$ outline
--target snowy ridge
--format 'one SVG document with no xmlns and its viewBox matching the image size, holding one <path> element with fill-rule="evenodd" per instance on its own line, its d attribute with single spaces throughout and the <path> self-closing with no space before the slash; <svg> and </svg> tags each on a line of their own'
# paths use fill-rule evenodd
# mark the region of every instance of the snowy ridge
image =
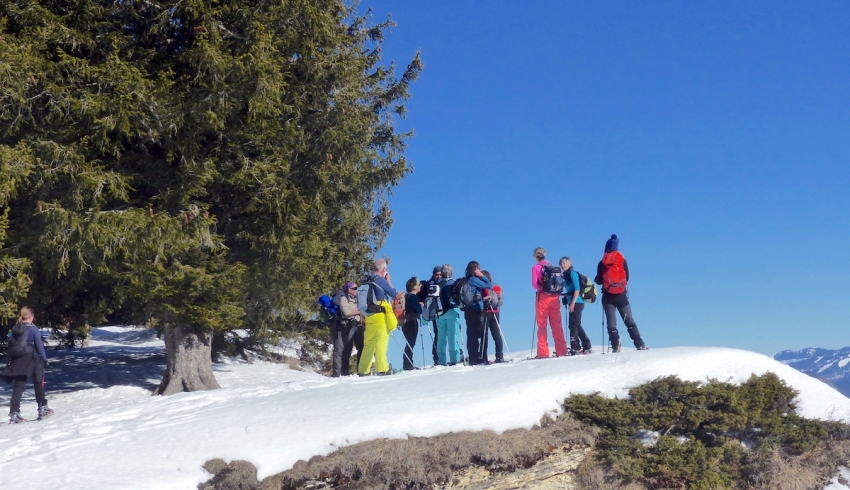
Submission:
<svg viewBox="0 0 850 490">
<path fill-rule="evenodd" d="M 850 400 L 823 383 L 763 355 L 735 349 L 682 347 L 540 360 L 480 367 L 440 367 L 386 377 L 332 378 L 291 370 L 285 365 L 261 363 L 222 363 L 214 365 L 221 390 L 180 394 L 165 398 L 149 396 L 156 362 L 163 363 L 162 348 L 141 340 L 135 346 L 119 343 L 132 337 L 118 337 L 115 344 L 60 352 L 48 376 L 69 362 L 98 368 L 77 373 L 85 378 L 114 368 L 134 372 L 137 366 L 144 374 L 122 377 L 121 386 L 107 386 L 99 380 L 68 380 L 66 392 L 57 394 L 48 383 L 48 398 L 57 415 L 45 421 L 0 427 L 0 488 L 103 489 L 188 489 L 209 478 L 200 465 L 212 458 L 249 460 L 257 466 L 260 478 L 288 469 L 298 460 L 329 453 L 342 446 L 380 437 L 430 436 L 453 431 L 486 429 L 498 431 L 534 425 L 547 412 L 558 412 L 561 401 L 571 393 L 599 392 L 608 396 L 626 396 L 629 388 L 672 373 L 686 380 L 720 379 L 741 382 L 753 374 L 773 372 L 800 391 L 799 409 L 805 417 L 837 418 L 850 416 Z M 32 417 L 35 407 L 30 388 L 23 404 L 24 417 Z M 0 403 L 8 403 L 9 389 L 0 390 Z"/>
<path fill-rule="evenodd" d="M 815 378 L 820 379 L 844 394 L 850 397 L 850 351 L 850 347 L 836 350 L 832 350 L 820 348 L 809 348 L 797 351 L 786 350 L 775 355 L 774 359 L 792 367 Z"/>
</svg>

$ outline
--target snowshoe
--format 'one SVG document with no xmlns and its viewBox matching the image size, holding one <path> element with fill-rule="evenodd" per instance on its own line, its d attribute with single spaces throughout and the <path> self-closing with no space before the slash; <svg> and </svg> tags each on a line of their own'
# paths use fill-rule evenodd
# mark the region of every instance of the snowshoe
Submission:
<svg viewBox="0 0 850 490">
<path fill-rule="evenodd" d="M 16 413 L 10 413 L 9 416 L 9 424 L 16 424 L 25 422 L 27 421 L 23 418 L 22 418 L 19 412 L 14 412 Z"/>
<path fill-rule="evenodd" d="M 584 349 L 580 351 L 580 354 L 585 355 L 593 354 L 593 350 L 591 349 Z"/>
<path fill-rule="evenodd" d="M 47 406 L 45 405 L 46 406 L 39 407 L 37 420 L 41 421 L 42 420 L 47 418 L 53 415 L 54 411 Z"/>
<path fill-rule="evenodd" d="M 644 351 L 649 350 L 647 346 L 646 345 L 642 345 L 638 347 L 635 349 L 639 351 Z"/>
</svg>

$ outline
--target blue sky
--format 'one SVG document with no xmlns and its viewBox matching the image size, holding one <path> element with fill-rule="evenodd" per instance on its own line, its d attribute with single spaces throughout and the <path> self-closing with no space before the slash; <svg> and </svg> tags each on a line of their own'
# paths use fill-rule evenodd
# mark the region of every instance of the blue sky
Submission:
<svg viewBox="0 0 850 490">
<path fill-rule="evenodd" d="M 847 258 L 850 156 L 850 2 L 522 2 L 364 1 L 359 9 L 373 8 L 375 22 L 390 14 L 398 24 L 384 42 L 384 59 L 404 66 L 419 49 L 426 69 L 413 87 L 408 117 L 400 126 L 416 130 L 407 152 L 416 169 L 392 197 L 395 223 L 383 252 L 392 259 L 391 272 L 398 286 L 409 276 L 426 277 L 434 265 L 448 262 L 458 270 L 477 259 L 507 291 L 502 324 L 512 351 L 531 347 L 534 293 L 530 286 L 533 247 L 544 246 L 551 257 L 571 256 L 577 269 L 592 277 L 607 238 L 615 232 L 631 269 L 630 293 L 635 317 L 648 347 L 689 346 L 729 346 L 769 354 L 812 346 L 837 348 L 849 345 L 850 263 Z M 601 308 L 598 303 L 586 308 L 584 326 L 598 350 L 601 339 Z M 390 341 L 391 361 L 400 366 L 398 347 Z"/>
</svg>

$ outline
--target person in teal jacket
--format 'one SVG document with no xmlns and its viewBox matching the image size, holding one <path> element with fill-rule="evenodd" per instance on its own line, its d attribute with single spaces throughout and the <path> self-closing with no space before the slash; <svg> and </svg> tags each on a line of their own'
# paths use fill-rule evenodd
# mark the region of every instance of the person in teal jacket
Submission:
<svg viewBox="0 0 850 490">
<path fill-rule="evenodd" d="M 568 314 L 568 326 L 570 341 L 570 346 L 569 355 L 586 354 L 592 353 L 591 343 L 581 324 L 581 319 L 584 306 L 584 301 L 580 294 L 579 275 L 573 268 L 571 259 L 568 257 L 562 257 L 559 262 L 560 267 L 564 272 L 564 285 L 562 301 L 567 308 Z"/>
<path fill-rule="evenodd" d="M 452 265 L 444 264 L 442 268 L 442 276 L 440 296 L 444 311 L 438 315 L 435 320 L 437 331 L 437 352 L 439 365 L 454 365 L 461 362 L 460 347 L 458 340 L 460 333 L 459 307 L 451 299 L 454 282 Z"/>
</svg>

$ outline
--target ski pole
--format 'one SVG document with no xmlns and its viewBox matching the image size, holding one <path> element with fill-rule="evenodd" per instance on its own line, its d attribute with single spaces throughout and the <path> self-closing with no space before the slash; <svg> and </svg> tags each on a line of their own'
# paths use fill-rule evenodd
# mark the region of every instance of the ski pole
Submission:
<svg viewBox="0 0 850 490">
<path fill-rule="evenodd" d="M 481 324 L 481 332 L 479 350 L 478 354 L 478 358 L 479 364 L 485 360 L 487 356 L 489 335 L 488 334 L 488 326 L 489 322 L 485 310 L 482 310 L 482 314 L 483 316 Z"/>
<path fill-rule="evenodd" d="M 530 360 L 533 356 L 531 355 L 534 351 L 534 342 L 535 332 L 538 327 L 537 324 L 536 314 L 537 310 L 537 305 L 539 298 L 539 292 L 537 292 L 535 298 L 535 314 L 533 319 L 532 338 L 532 342 L 529 357 Z"/>
<path fill-rule="evenodd" d="M 422 357 L 423 365 L 422 363 L 423 369 L 425 366 L 425 361 L 424 363 L 425 356 L 424 341 L 424 337 L 420 329 L 420 341 L 422 352 Z"/>
<path fill-rule="evenodd" d="M 460 353 L 460 360 L 463 365 L 467 365 L 467 361 L 465 358 L 465 356 L 460 339 L 462 335 L 462 329 L 459 317 L 456 320 L 456 326 L 458 334 L 456 337 L 456 342 L 458 346 Z"/>
<path fill-rule="evenodd" d="M 390 337 L 393 338 L 394 342 L 395 342 L 402 352 L 404 358 L 405 358 L 415 366 L 413 362 L 410 358 L 406 353 L 405 350 L 395 337 L 393 336 L 394 331 L 390 333 Z"/>
<path fill-rule="evenodd" d="M 500 323 L 497 316 L 496 316 L 494 311 L 493 317 L 496 322 L 497 327 L 504 346 L 505 350 L 507 350 L 508 355 L 511 356 L 511 352 L 508 345 L 503 332 L 501 328 Z"/>
<path fill-rule="evenodd" d="M 411 345 L 407 339 L 406 334 L 405 336 L 402 328 L 402 333 L 405 340 L 405 342 L 407 346 L 410 350 L 411 351 L 411 355 L 415 358 L 415 350 L 412 345 Z M 424 366 L 424 358 L 420 361 L 422 362 L 422 366 Z M 417 320 L 417 327 L 418 325 L 418 318 Z M 415 341 L 415 335 L 414 337 L 414 343 Z M 415 362 L 414 365 L 415 367 Z"/>
<path fill-rule="evenodd" d="M 602 344 L 601 342 L 602 350 L 602 354 L 605 354 L 605 350 L 606 346 L 605 341 L 605 314 L 604 307 L 605 306 L 601 305 L 602 313 Z"/>
</svg>

